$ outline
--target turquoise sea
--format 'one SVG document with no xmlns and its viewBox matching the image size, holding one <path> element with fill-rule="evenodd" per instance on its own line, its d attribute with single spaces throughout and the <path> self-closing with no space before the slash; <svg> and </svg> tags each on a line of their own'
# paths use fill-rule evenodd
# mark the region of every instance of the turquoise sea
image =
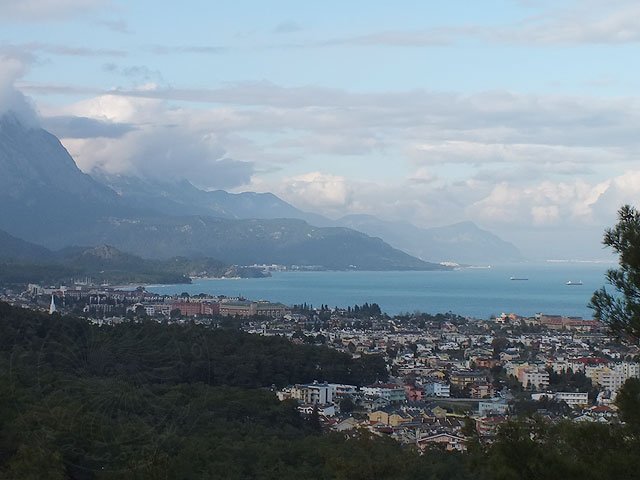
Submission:
<svg viewBox="0 0 640 480">
<path fill-rule="evenodd" d="M 182 292 L 246 297 L 255 300 L 268 300 L 292 305 L 305 302 L 315 305 L 325 304 L 344 307 L 348 305 L 377 302 L 388 314 L 418 311 L 433 313 L 452 311 L 461 315 L 484 318 L 504 312 L 531 315 L 539 312 L 591 318 L 592 312 L 586 307 L 593 292 L 605 284 L 604 275 L 607 269 L 616 266 L 602 263 L 562 263 L 504 265 L 487 268 L 471 268 L 440 272 L 367 272 L 361 271 L 339 272 L 275 272 L 272 277 L 261 279 L 218 279 L 196 280 L 190 285 L 169 285 L 147 287 L 150 291 L 166 294 L 178 294 Z M 567 286 L 566 281 L 583 282 L 581 286 Z M 526 278 L 529 280 L 513 281 L 510 277 Z"/>
</svg>

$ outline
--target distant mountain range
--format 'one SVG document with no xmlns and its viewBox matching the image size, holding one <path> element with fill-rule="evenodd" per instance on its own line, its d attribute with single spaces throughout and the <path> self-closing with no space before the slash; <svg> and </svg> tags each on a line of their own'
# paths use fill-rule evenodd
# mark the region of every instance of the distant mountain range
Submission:
<svg viewBox="0 0 640 480">
<path fill-rule="evenodd" d="M 523 257 L 519 250 L 512 244 L 487 231 L 480 228 L 472 222 L 463 222 L 441 227 L 422 229 L 407 222 L 397 221 L 384 221 L 369 215 L 349 215 L 342 218 L 337 221 L 340 225 L 361 231 L 370 235 L 381 237 L 394 246 L 420 258 L 437 259 L 441 261 L 451 261 L 468 264 L 523 261 Z"/>
<path fill-rule="evenodd" d="M 119 179 L 117 186 L 112 179 L 102 178 L 102 183 L 81 172 L 57 138 L 44 130 L 25 127 L 15 116 L 8 114 L 0 119 L 0 228 L 13 235 L 56 250 L 71 245 L 112 245 L 121 250 L 147 258 L 165 259 L 176 256 L 213 257 L 232 264 L 267 263 L 314 265 L 335 269 L 358 269 L 375 270 L 404 269 L 419 270 L 442 269 L 441 265 L 423 261 L 392 247 L 380 239 L 343 227 L 313 227 L 303 220 L 288 218 L 261 218 L 272 212 L 273 217 L 307 215 L 271 194 L 230 194 L 226 192 L 204 192 L 184 183 L 175 185 L 169 190 L 160 190 L 137 179 Z"/>
<path fill-rule="evenodd" d="M 386 221 L 370 215 L 351 215 L 333 220 L 320 215 L 300 210 L 272 194 L 247 192 L 235 194 L 220 190 L 204 192 L 185 180 L 170 182 L 127 176 L 108 175 L 100 172 L 92 175 L 99 181 L 111 188 L 130 204 L 143 209 L 155 209 L 169 215 L 207 215 L 227 219 L 299 219 L 320 227 L 341 227 L 356 230 L 371 236 L 380 238 L 394 247 L 426 261 L 451 261 L 468 264 L 522 261 L 523 257 L 517 247 L 469 221 L 446 226 L 424 229 L 403 221 Z"/>
</svg>

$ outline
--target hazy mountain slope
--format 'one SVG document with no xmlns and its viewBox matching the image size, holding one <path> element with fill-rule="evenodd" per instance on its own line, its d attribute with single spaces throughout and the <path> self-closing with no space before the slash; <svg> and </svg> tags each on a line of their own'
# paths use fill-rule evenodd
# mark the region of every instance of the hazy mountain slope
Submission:
<svg viewBox="0 0 640 480">
<path fill-rule="evenodd" d="M 46 243 L 42 233 L 64 228 L 71 230 L 82 228 L 88 218 L 114 214 L 123 214 L 127 210 L 114 192 L 80 171 L 71 157 L 56 137 L 42 129 L 25 127 L 13 114 L 6 114 L 0 117 L 0 206 L 0 228 L 21 238 L 37 243 Z"/>
<path fill-rule="evenodd" d="M 210 216 L 193 216 L 192 197 L 201 202 L 199 207 L 214 215 L 211 205 L 218 205 L 218 216 L 284 214 L 300 212 L 271 194 L 232 195 L 225 192 L 204 192 L 189 186 L 175 187 L 187 193 L 168 203 L 174 211 L 166 212 L 146 200 L 129 201 L 133 195 L 120 194 L 81 172 L 57 138 L 41 129 L 26 127 L 9 114 L 0 120 L 0 227 L 13 235 L 55 249 L 71 245 L 94 245 L 109 244 L 125 251 L 145 257 L 168 258 L 178 255 L 213 257 L 229 263 L 272 263 L 316 265 L 339 269 L 355 266 L 368 269 L 429 269 L 442 267 L 421 261 L 391 247 L 382 241 L 345 228 L 317 228 L 299 220 L 244 220 L 217 218 Z"/>
<path fill-rule="evenodd" d="M 50 261 L 53 257 L 53 252 L 42 246 L 29 242 L 23 240 L 11 235 L 4 231 L 0 230 L 0 261 L 5 261 L 9 260 L 16 261 L 27 261 L 31 262 L 42 261 Z"/>
<path fill-rule="evenodd" d="M 318 265 L 335 269 L 352 268 L 375 270 L 398 269 L 441 269 L 439 265 L 424 262 L 392 247 L 380 240 L 347 228 L 319 228 L 311 226 L 304 221 L 292 219 L 253 220 L 230 220 L 204 216 L 200 217 L 164 217 L 146 218 L 136 222 L 119 219 L 112 219 L 94 226 L 95 230 L 83 232 L 86 238 L 99 238 L 102 243 L 112 244 L 121 249 L 146 257 L 165 258 L 170 251 L 175 255 L 196 256 L 212 256 L 236 264 L 271 263 L 309 265 Z"/>
<path fill-rule="evenodd" d="M 461 263 L 477 263 L 508 262 L 522 260 L 522 255 L 514 245 L 485 230 L 481 229 L 471 222 L 464 222 L 442 227 L 423 229 L 406 222 L 394 221 L 384 221 L 369 215 L 350 215 L 342 218 L 337 221 L 341 225 L 361 231 L 368 234 L 380 237 L 395 247 L 421 258 L 432 261 L 453 261 Z"/>
</svg>

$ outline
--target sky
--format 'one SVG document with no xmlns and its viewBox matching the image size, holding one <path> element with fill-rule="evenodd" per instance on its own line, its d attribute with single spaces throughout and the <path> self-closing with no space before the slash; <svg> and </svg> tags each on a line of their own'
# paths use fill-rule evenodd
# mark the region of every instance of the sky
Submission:
<svg viewBox="0 0 640 480">
<path fill-rule="evenodd" d="M 13 109 L 59 136 L 82 170 L 174 180 L 185 178 L 203 189 L 273 192 L 298 207 L 334 218 L 349 214 L 373 214 L 384 219 L 405 220 L 426 228 L 469 220 L 515 243 L 529 258 L 607 258 L 600 242 L 604 228 L 615 224 L 617 208 L 625 202 L 640 206 L 640 8 L 638 0 L 495 0 L 407 1 L 236 1 L 0 0 L 0 111 Z"/>
</svg>

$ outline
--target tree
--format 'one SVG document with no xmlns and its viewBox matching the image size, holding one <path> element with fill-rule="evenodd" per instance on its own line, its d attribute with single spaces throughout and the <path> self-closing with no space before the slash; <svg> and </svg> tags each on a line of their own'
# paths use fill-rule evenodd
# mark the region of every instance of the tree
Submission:
<svg viewBox="0 0 640 480">
<path fill-rule="evenodd" d="M 603 244 L 612 248 L 619 256 L 619 269 L 609 269 L 606 276 L 608 282 L 619 293 L 613 296 L 604 287 L 594 293 L 589 306 L 594 310 L 596 319 L 606 324 L 613 333 L 636 343 L 640 340 L 640 212 L 630 205 L 625 205 L 618 211 L 618 222 L 614 228 L 606 230 L 603 240 Z"/>
<path fill-rule="evenodd" d="M 312 411 L 309 417 L 309 422 L 311 429 L 315 432 L 321 432 L 322 428 L 321 425 L 319 412 L 318 405 L 314 404 Z"/>
<path fill-rule="evenodd" d="M 631 378 L 627 380 L 618 393 L 616 399 L 616 404 L 619 408 L 620 419 L 625 422 L 634 433 L 640 433 L 640 379 Z"/>
<path fill-rule="evenodd" d="M 350 396 L 345 396 L 340 400 L 339 404 L 341 413 L 350 413 L 354 410 L 355 406 L 355 404 Z"/>
</svg>

